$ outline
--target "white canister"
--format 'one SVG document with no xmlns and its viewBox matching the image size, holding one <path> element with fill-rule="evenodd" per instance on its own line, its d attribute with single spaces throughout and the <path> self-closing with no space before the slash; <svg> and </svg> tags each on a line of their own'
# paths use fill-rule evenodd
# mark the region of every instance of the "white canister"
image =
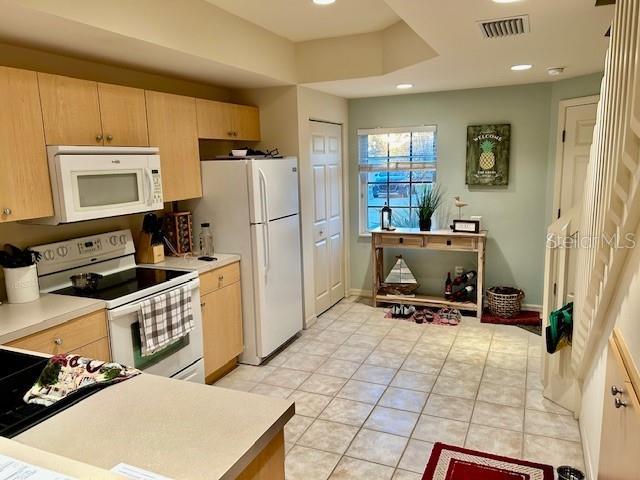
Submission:
<svg viewBox="0 0 640 480">
<path fill-rule="evenodd" d="M 8 302 L 11 303 L 26 303 L 34 301 L 38 299 L 40 295 L 36 264 L 27 267 L 11 268 L 3 268 Z"/>
</svg>

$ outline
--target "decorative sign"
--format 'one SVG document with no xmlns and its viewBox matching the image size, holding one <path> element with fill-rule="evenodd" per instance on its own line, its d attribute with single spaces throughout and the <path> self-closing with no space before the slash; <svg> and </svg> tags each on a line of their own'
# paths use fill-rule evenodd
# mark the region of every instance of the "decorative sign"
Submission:
<svg viewBox="0 0 640 480">
<path fill-rule="evenodd" d="M 500 124 L 496 125 L 488 124 L 486 125 L 473 125 L 467 127 L 466 181 L 466 185 L 483 185 L 492 186 L 508 185 L 508 180 L 510 149 L 510 124 Z"/>
</svg>

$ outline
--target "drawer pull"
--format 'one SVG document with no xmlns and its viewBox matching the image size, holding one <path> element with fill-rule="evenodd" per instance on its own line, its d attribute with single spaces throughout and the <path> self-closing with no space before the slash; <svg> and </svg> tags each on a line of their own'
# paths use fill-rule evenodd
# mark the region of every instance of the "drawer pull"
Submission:
<svg viewBox="0 0 640 480">
<path fill-rule="evenodd" d="M 620 388 L 615 385 L 612 385 L 611 388 L 611 395 L 616 396 L 616 395 L 624 393 L 624 390 Z"/>
<path fill-rule="evenodd" d="M 399 238 L 399 243 L 402 244 L 404 243 L 404 238 L 402 237 Z"/>
<path fill-rule="evenodd" d="M 53 342 L 55 343 L 53 344 L 59 345 L 59 346 L 63 344 L 63 340 L 61 338 L 57 337 L 55 338 L 54 338 Z"/>
<path fill-rule="evenodd" d="M 447 246 L 451 246 L 452 242 L 449 238 L 446 242 Z"/>
<path fill-rule="evenodd" d="M 614 401 L 615 407 L 616 408 L 618 409 L 622 407 L 627 407 L 627 403 L 619 398 L 620 397 L 615 397 Z"/>
<path fill-rule="evenodd" d="M 219 275 L 218 279 L 219 281 L 223 281 L 224 277 L 224 275 Z"/>
</svg>

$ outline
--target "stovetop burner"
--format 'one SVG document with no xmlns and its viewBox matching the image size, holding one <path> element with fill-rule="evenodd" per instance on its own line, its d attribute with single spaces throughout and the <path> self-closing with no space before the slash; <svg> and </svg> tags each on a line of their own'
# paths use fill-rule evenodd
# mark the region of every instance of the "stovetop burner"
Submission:
<svg viewBox="0 0 640 480">
<path fill-rule="evenodd" d="M 183 271 L 137 267 L 106 275 L 99 280 L 97 289 L 93 290 L 83 291 L 76 289 L 72 287 L 68 287 L 50 292 L 50 293 L 73 296 L 91 298 L 108 301 L 113 300 L 191 273 L 189 271 Z"/>
<path fill-rule="evenodd" d="M 24 395 L 36 381 L 48 360 L 47 358 L 0 349 L 0 408 L 0 436 L 10 438 L 15 436 L 86 398 L 104 387 L 98 388 L 85 387 L 49 406 L 33 404 L 27 404 L 23 399 Z"/>
</svg>

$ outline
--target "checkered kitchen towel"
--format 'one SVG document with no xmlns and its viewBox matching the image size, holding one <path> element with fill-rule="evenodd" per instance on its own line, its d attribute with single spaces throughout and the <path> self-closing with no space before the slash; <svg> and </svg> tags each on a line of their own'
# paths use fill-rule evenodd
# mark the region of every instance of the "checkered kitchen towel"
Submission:
<svg viewBox="0 0 640 480">
<path fill-rule="evenodd" d="M 190 286 L 184 286 L 141 302 L 139 316 L 142 356 L 147 356 L 175 341 L 183 337 L 193 330 L 194 326 Z"/>
</svg>

